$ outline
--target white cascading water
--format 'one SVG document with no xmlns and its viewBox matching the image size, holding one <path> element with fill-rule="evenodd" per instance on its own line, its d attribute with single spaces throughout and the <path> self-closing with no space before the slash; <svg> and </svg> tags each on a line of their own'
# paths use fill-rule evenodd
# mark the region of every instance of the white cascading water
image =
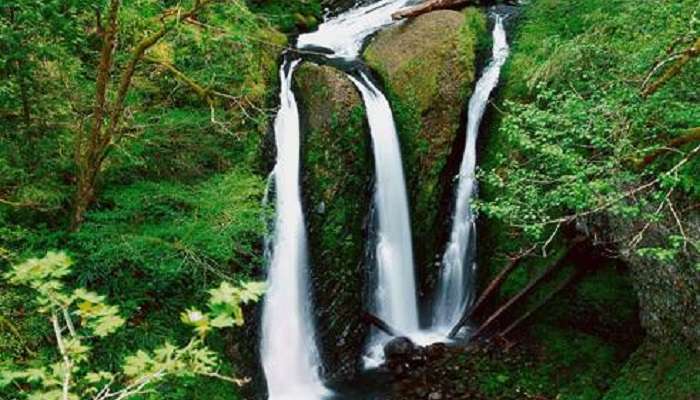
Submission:
<svg viewBox="0 0 700 400">
<path fill-rule="evenodd" d="M 361 93 L 366 110 L 372 138 L 376 172 L 375 205 L 378 214 L 376 284 L 374 299 L 374 313 L 401 333 L 419 341 L 419 323 L 416 293 L 409 213 L 400 147 L 391 109 L 383 93 L 364 75 L 359 79 L 351 78 Z M 395 22 L 390 15 L 416 1 L 412 0 L 381 0 L 374 3 L 351 9 L 321 24 L 317 31 L 299 36 L 297 43 L 298 48 L 323 48 L 329 51 L 328 58 L 357 59 L 366 37 Z M 377 367 L 383 360 L 383 344 L 389 337 L 380 332 L 373 332 L 364 358 L 366 368 Z"/>
<path fill-rule="evenodd" d="M 474 297 L 474 274 L 476 266 L 474 261 L 475 219 L 471 205 L 471 200 L 476 190 L 475 176 L 476 156 L 476 142 L 481 121 L 491 93 L 497 84 L 501 69 L 507 58 L 509 50 L 501 16 L 496 16 L 493 32 L 493 42 L 492 59 L 478 81 L 469 102 L 465 147 L 460 168 L 451 236 L 442 260 L 442 270 L 433 307 L 433 325 L 431 330 L 445 337 L 459 321 L 466 307 L 470 307 Z"/>
<path fill-rule="evenodd" d="M 373 146 L 375 165 L 376 183 L 374 201 L 378 217 L 376 256 L 376 284 L 373 310 L 378 317 L 403 334 L 410 336 L 419 331 L 419 323 L 417 307 L 409 211 L 399 142 L 390 106 L 386 98 L 371 82 L 366 76 L 362 75 L 360 79 L 351 78 L 361 93 L 366 109 Z M 378 366 L 383 360 L 383 343 L 387 338 L 386 334 L 376 332 L 371 339 L 365 358 L 365 366 L 370 367 Z"/>
<path fill-rule="evenodd" d="M 284 63 L 280 70 L 281 91 L 280 96 L 280 108 L 276 117 L 274 127 L 277 152 L 277 160 L 271 176 L 274 180 L 276 211 L 274 230 L 268 261 L 268 287 L 263 306 L 261 356 L 270 400 L 311 400 L 324 398 L 329 392 L 322 383 L 319 374 L 320 362 L 315 341 L 308 296 L 307 267 L 307 249 L 304 217 L 302 209 L 300 190 L 300 133 L 298 109 L 291 87 L 292 76 L 298 60 L 290 64 Z"/>
<path fill-rule="evenodd" d="M 308 48 L 325 48 L 332 52 L 328 57 L 338 57 L 350 60 L 357 58 L 366 38 L 380 29 L 393 23 L 392 14 L 413 1 L 411 0 L 382 0 L 371 4 L 351 9 L 321 24 L 316 31 L 298 36 L 297 47 L 301 49 Z"/>
<path fill-rule="evenodd" d="M 306 239 L 304 219 L 300 197 L 300 133 L 298 109 L 291 88 L 292 75 L 297 62 L 281 67 L 281 105 L 275 121 L 275 135 L 277 147 L 277 162 L 272 174 L 276 190 L 276 213 L 274 234 L 269 258 L 268 287 L 263 310 L 261 354 L 270 400 L 310 400 L 321 399 L 329 395 L 330 391 L 324 387 L 319 376 L 320 362 L 315 342 L 308 295 Z M 377 169 L 377 185 L 375 199 L 379 217 L 379 225 L 377 255 L 378 262 L 376 298 L 376 314 L 403 332 L 409 333 L 418 330 L 418 322 L 409 216 L 400 150 L 390 107 L 383 94 L 366 79 L 355 82 L 363 95 L 371 128 Z M 318 31 L 299 36 L 297 47 L 327 48 L 329 58 L 357 59 L 365 38 L 393 22 L 391 14 L 408 4 L 412 0 L 383 0 L 369 5 L 352 9 L 320 25 Z M 381 337 L 375 337 L 371 359 L 381 362 Z"/>
</svg>

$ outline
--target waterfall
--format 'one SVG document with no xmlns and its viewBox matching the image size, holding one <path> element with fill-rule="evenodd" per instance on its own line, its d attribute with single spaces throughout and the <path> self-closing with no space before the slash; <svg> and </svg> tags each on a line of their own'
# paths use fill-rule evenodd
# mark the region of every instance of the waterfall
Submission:
<svg viewBox="0 0 700 400">
<path fill-rule="evenodd" d="M 361 93 L 366 109 L 373 146 L 376 180 L 374 200 L 378 216 L 377 244 L 376 249 L 376 283 L 374 303 L 374 314 L 402 333 L 409 335 L 418 331 L 419 325 L 416 296 L 411 234 L 407 195 L 398 138 L 390 106 L 384 95 L 376 88 L 366 76 L 360 75 L 360 80 L 350 77 Z M 382 333 L 376 332 L 372 338 L 365 359 L 366 367 L 376 367 L 383 359 L 383 342 L 387 337 Z"/>
<path fill-rule="evenodd" d="M 374 201 L 378 217 L 375 281 L 373 311 L 377 316 L 404 334 L 413 337 L 418 335 L 419 324 L 408 204 L 399 143 L 391 109 L 384 95 L 365 75 L 361 74 L 359 79 L 349 76 L 361 93 L 366 110 L 372 138 L 375 165 L 376 183 Z M 302 35 L 298 38 L 297 47 L 301 48 L 326 49 L 329 58 L 357 59 L 366 38 L 380 29 L 395 23 L 390 15 L 414 1 L 410 0 L 382 0 L 377 2 L 351 9 L 320 25 L 317 31 Z M 380 332 L 373 332 L 364 358 L 366 367 L 377 367 L 383 360 L 383 344 L 389 337 Z"/>
<path fill-rule="evenodd" d="M 311 400 L 324 398 L 329 392 L 322 383 L 319 375 L 320 361 L 314 338 L 306 276 L 308 267 L 304 219 L 300 196 L 300 133 L 298 109 L 291 88 L 292 75 L 298 61 L 284 64 L 280 71 L 281 88 L 280 99 L 281 105 L 274 125 L 277 150 L 277 162 L 271 175 L 276 189 L 276 213 L 274 231 L 268 259 L 268 287 L 263 310 L 261 354 L 270 400 Z M 377 315 L 403 332 L 410 333 L 418 330 L 418 322 L 409 213 L 399 144 L 391 110 L 385 97 L 364 75 L 359 80 L 352 78 L 362 95 L 366 107 L 373 142 L 377 179 L 375 198 L 379 222 L 377 253 L 377 283 L 375 305 Z M 354 8 L 320 25 L 317 31 L 299 36 L 297 48 L 326 48 L 328 58 L 356 59 L 366 38 L 381 28 L 393 23 L 391 15 L 412 0 L 382 0 L 373 4 Z M 381 362 L 383 337 L 378 334 L 370 342 L 369 359 Z"/>
<path fill-rule="evenodd" d="M 316 347 L 308 297 L 306 232 L 300 192 L 300 134 L 298 108 L 291 88 L 292 74 L 299 60 L 283 64 L 280 70 L 281 89 L 280 94 L 280 107 L 274 123 L 274 128 L 277 151 L 277 160 L 271 176 L 274 180 L 276 213 L 273 235 L 268 260 L 268 288 L 263 306 L 261 356 L 270 399 L 277 400 L 311 400 L 323 398 L 328 392 L 321 382 L 318 371 L 321 365 Z"/>
<path fill-rule="evenodd" d="M 459 173 L 459 180 L 456 192 L 455 208 L 452 220 L 453 224 L 449 240 L 442 261 L 442 271 L 438 285 L 433 307 L 433 330 L 445 335 L 457 324 L 466 307 L 470 307 L 474 299 L 475 251 L 475 217 L 471 205 L 471 200 L 476 191 L 475 173 L 476 159 L 476 142 L 480 124 L 491 93 L 497 84 L 501 69 L 509 53 L 502 17 L 496 15 L 493 33 L 493 42 L 492 59 L 479 79 L 469 102 L 467 119 L 466 142 Z"/>
</svg>

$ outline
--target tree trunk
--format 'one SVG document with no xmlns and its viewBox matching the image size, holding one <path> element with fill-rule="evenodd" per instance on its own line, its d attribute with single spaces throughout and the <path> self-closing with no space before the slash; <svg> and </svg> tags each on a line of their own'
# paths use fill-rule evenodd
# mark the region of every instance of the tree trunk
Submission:
<svg viewBox="0 0 700 400">
<path fill-rule="evenodd" d="M 452 338 L 456 336 L 459 331 L 475 313 L 479 311 L 493 294 L 497 292 L 501 285 L 510 274 L 520 263 L 523 258 L 522 256 L 511 259 L 510 263 L 504 268 L 501 271 L 489 284 L 486 289 L 481 295 L 473 307 L 465 309 L 463 314 L 459 321 L 450 332 L 448 336 Z"/>
<path fill-rule="evenodd" d="M 97 169 L 100 168 L 93 165 L 85 167 L 84 171 L 79 171 L 77 182 L 76 195 L 75 194 L 73 213 L 71 217 L 70 231 L 77 231 L 84 220 L 86 212 L 94 200 L 95 194 L 96 179 L 98 174 Z"/>
<path fill-rule="evenodd" d="M 400 10 L 392 14 L 392 18 L 396 20 L 414 17 L 436 10 L 462 8 L 471 5 L 480 5 L 486 3 L 490 3 L 490 1 L 476 0 L 430 0 L 420 4 Z"/>
</svg>

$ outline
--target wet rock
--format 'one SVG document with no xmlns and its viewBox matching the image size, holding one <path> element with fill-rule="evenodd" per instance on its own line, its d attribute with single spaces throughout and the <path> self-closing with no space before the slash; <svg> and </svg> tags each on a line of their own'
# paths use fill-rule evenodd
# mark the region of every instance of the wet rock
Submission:
<svg viewBox="0 0 700 400">
<path fill-rule="evenodd" d="M 696 351 L 700 351 L 700 284 L 700 272 L 698 268 L 698 252 L 693 249 L 682 251 L 672 260 L 662 260 L 649 256 L 640 255 L 637 250 L 643 248 L 669 248 L 668 238 L 679 234 L 676 219 L 669 210 L 661 213 L 661 221 L 649 226 L 641 243 L 635 248 L 620 248 L 622 257 L 629 267 L 633 284 L 639 300 L 641 322 L 647 334 L 656 340 L 668 344 L 672 344 L 680 341 L 684 342 Z M 611 240 L 624 244 L 629 243 L 629 239 L 639 232 L 641 224 L 629 219 L 610 217 L 604 230 Z M 696 208 L 683 215 L 685 234 L 689 237 L 700 237 L 700 212 Z M 686 207 L 690 209 L 690 205 L 684 205 L 682 199 L 674 199 L 680 209 Z"/>
<path fill-rule="evenodd" d="M 371 181 L 373 174 L 369 134 L 366 128 L 364 109 L 358 92 L 344 73 L 331 67 L 306 62 L 299 66 L 294 76 L 294 89 L 299 105 L 302 126 L 303 200 L 306 210 L 310 259 L 310 273 L 316 321 L 317 336 L 324 365 L 325 379 L 349 378 L 360 368 L 359 359 L 366 335 L 366 326 L 360 319 L 363 310 L 361 297 L 364 273 L 361 262 L 365 244 L 364 220 L 371 203 Z"/>
<path fill-rule="evenodd" d="M 409 338 L 405 337 L 398 337 L 391 340 L 385 344 L 384 349 L 384 355 L 387 360 L 392 359 L 407 359 L 411 357 L 416 351 L 417 347 Z"/>
</svg>

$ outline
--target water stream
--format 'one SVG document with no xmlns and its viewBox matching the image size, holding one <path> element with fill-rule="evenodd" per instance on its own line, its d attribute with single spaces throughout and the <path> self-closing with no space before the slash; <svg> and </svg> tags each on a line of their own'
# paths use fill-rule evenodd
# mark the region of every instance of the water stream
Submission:
<svg viewBox="0 0 700 400">
<path fill-rule="evenodd" d="M 479 125 L 487 102 L 508 52 L 501 19 L 497 18 L 494 39 L 493 59 L 482 75 L 470 100 L 466 148 L 460 171 L 453 230 L 443 261 L 444 268 L 435 302 L 433 329 L 420 332 L 408 203 L 399 142 L 390 106 L 385 96 L 364 72 L 349 77 L 360 91 L 367 113 L 373 146 L 376 180 L 374 203 L 377 214 L 377 234 L 374 296 L 372 310 L 377 316 L 402 333 L 425 345 L 426 337 L 435 338 L 435 332 L 449 330 L 473 296 L 473 251 L 469 248 L 474 239 L 474 226 L 470 200 L 474 192 L 475 143 Z M 305 223 L 301 200 L 300 175 L 300 126 L 298 109 L 291 87 L 293 72 L 300 60 L 283 62 L 280 72 L 281 87 L 280 106 L 274 126 L 278 158 L 270 178 L 274 180 L 276 215 L 268 253 L 268 288 L 263 308 L 261 354 L 270 400 L 311 400 L 328 398 L 331 394 L 320 379 L 321 364 L 315 339 L 307 277 L 308 269 Z M 357 60 L 366 37 L 393 23 L 390 14 L 413 2 L 409 0 L 383 0 L 351 9 L 321 24 L 317 31 L 299 36 L 297 48 L 320 50 L 330 59 Z M 372 332 L 364 357 L 366 367 L 375 367 L 383 361 L 382 346 L 389 337 L 379 332 Z"/>
<path fill-rule="evenodd" d="M 373 146 L 376 181 L 374 201 L 378 217 L 376 248 L 376 285 L 372 312 L 380 318 L 401 333 L 409 336 L 419 331 L 419 322 L 416 295 L 411 233 L 408 204 L 400 147 L 391 109 L 387 100 L 378 88 L 363 74 L 359 79 L 350 77 L 360 91 L 365 105 Z M 383 360 L 383 344 L 389 338 L 386 334 L 376 331 L 372 335 L 364 358 L 366 367 L 377 367 Z"/>
<path fill-rule="evenodd" d="M 300 190 L 300 133 L 298 107 L 291 86 L 293 72 L 299 61 L 284 63 L 280 70 L 281 91 L 280 96 L 280 108 L 276 117 L 274 127 L 277 152 L 277 160 L 271 176 L 274 180 L 276 217 L 268 262 L 268 287 L 263 308 L 262 325 L 261 357 L 267 383 L 269 398 L 273 400 L 319 400 L 330 393 L 322 384 L 319 374 L 320 361 L 315 341 L 308 294 L 307 271 L 308 267 L 306 235 Z"/>
<path fill-rule="evenodd" d="M 268 270 L 268 287 L 263 310 L 261 354 L 270 400 L 312 400 L 327 397 L 330 393 L 323 385 L 319 375 L 320 361 L 314 337 L 307 280 L 308 269 L 305 225 L 300 194 L 300 134 L 298 109 L 291 87 L 293 73 L 298 61 L 283 64 L 280 71 L 281 87 L 280 99 L 281 103 L 275 122 L 277 161 L 273 173 L 276 192 L 276 218 Z M 379 229 L 376 301 L 376 314 L 408 332 L 418 327 L 410 227 L 400 150 L 389 104 L 379 90 L 366 78 L 355 81 L 363 95 L 372 132 L 377 170 L 377 186 L 375 199 L 379 212 Z M 366 38 L 381 28 L 393 23 L 391 14 L 407 4 L 411 0 L 382 0 L 372 4 L 351 9 L 321 24 L 317 31 L 299 37 L 297 43 L 298 48 L 323 49 L 329 58 L 356 59 Z M 371 350 L 381 346 L 381 340 L 375 337 Z M 380 360 L 381 354 L 374 349 L 371 356 Z"/>
<path fill-rule="evenodd" d="M 432 330 L 442 336 L 446 336 L 458 322 L 466 307 L 470 306 L 474 299 L 475 287 L 475 244 L 476 240 L 475 217 L 472 207 L 471 201 L 476 192 L 475 172 L 476 160 L 476 142 L 481 122 L 491 93 L 498 82 L 501 69 L 507 58 L 509 50 L 501 16 L 496 15 L 493 33 L 493 42 L 492 59 L 484 70 L 475 87 L 474 92 L 469 100 L 465 147 L 458 177 L 458 182 L 451 234 L 442 261 L 442 271 L 434 300 Z"/>
</svg>

